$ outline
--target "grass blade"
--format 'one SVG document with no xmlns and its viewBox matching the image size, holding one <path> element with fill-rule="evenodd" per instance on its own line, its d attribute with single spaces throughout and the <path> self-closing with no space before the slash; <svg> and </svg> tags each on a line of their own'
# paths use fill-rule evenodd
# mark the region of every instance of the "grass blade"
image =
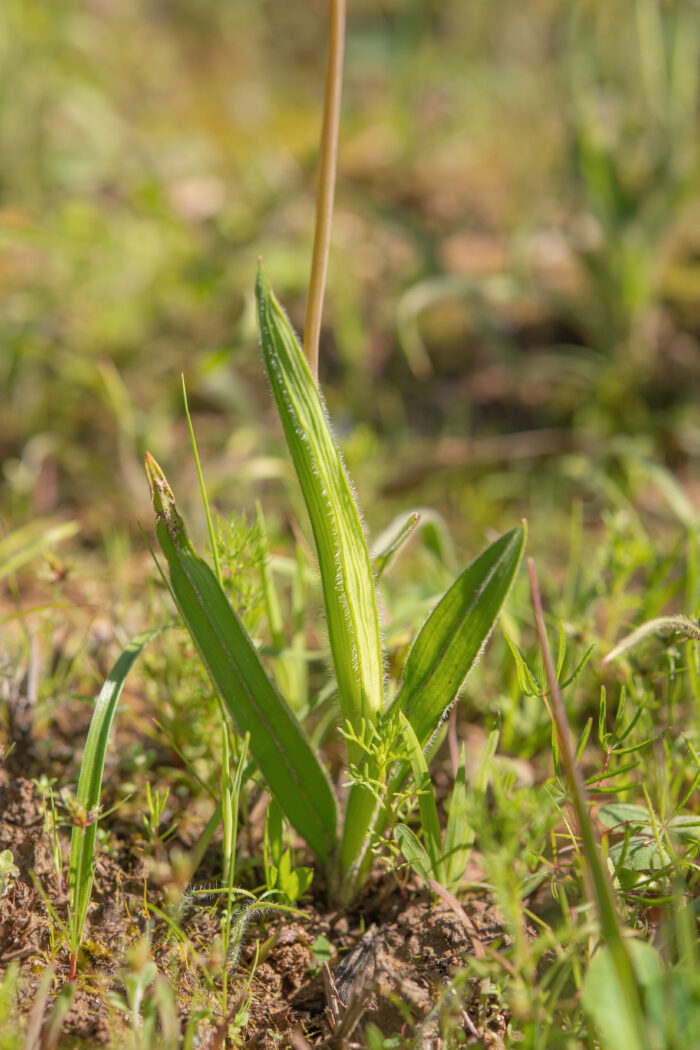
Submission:
<svg viewBox="0 0 700 1050">
<path fill-rule="evenodd" d="M 428 884 L 433 877 L 433 871 L 431 859 L 415 833 L 405 824 L 399 823 L 394 830 L 394 837 L 404 858 L 411 868 Z"/>
<path fill-rule="evenodd" d="M 104 683 L 96 701 L 82 760 L 77 791 L 77 802 L 86 819 L 72 828 L 69 874 L 69 886 L 72 969 L 80 942 L 90 900 L 93 878 L 98 809 L 100 800 L 105 760 L 111 729 L 124 682 L 134 662 L 148 642 L 165 627 L 159 626 L 143 633 L 133 640 L 121 654 Z"/>
<path fill-rule="evenodd" d="M 383 676 L 378 615 L 373 575 L 365 537 L 349 480 L 331 432 L 323 401 L 290 324 L 272 292 L 265 271 L 259 267 L 256 289 L 259 331 L 264 359 L 280 417 L 310 518 L 319 561 L 330 642 L 337 679 L 343 718 L 358 732 L 363 718 L 369 723 L 375 723 L 382 708 Z M 359 754 L 349 747 L 351 761 L 358 760 Z"/>
<path fill-rule="evenodd" d="M 79 530 L 79 524 L 74 521 L 58 523 L 41 520 L 31 522 L 15 530 L 0 540 L 0 580 L 17 571 L 48 548 L 74 536 Z"/>
<path fill-rule="evenodd" d="M 167 561 L 174 599 L 213 682 L 241 733 L 249 733 L 252 753 L 270 788 L 290 821 L 324 863 L 336 842 L 336 806 L 328 780 L 298 721 L 268 677 L 252 642 L 209 566 L 195 553 L 177 510 L 173 494 L 162 470 L 149 453 L 146 463 L 156 517 L 156 535 Z"/>
<path fill-rule="evenodd" d="M 393 521 L 377 540 L 373 561 L 376 580 L 380 578 L 415 531 L 420 521 L 421 514 L 413 511 L 406 519 L 403 515 Z"/>
<path fill-rule="evenodd" d="M 581 849 L 586 863 L 590 895 L 597 907 L 602 934 L 609 951 L 610 969 L 616 984 L 619 1012 L 624 1015 L 625 1030 L 629 1035 L 628 1046 L 645 1050 L 652 1042 L 648 1039 L 642 994 L 634 969 L 629 949 L 619 925 L 614 893 L 598 847 L 588 810 L 585 788 L 577 765 L 568 721 L 548 642 L 538 582 L 533 561 L 528 559 L 533 608 L 551 699 L 553 720 L 555 725 L 565 772 L 568 779 L 581 842 Z"/>
<path fill-rule="evenodd" d="M 265 554 L 260 566 L 260 573 L 265 607 L 272 645 L 279 651 L 273 659 L 275 679 L 283 695 L 297 715 L 307 703 L 308 699 L 306 664 L 299 654 L 305 640 L 300 630 L 300 611 L 297 606 L 300 592 L 304 592 L 303 567 L 298 560 L 293 584 L 294 598 L 293 618 L 295 630 L 291 648 L 297 652 L 290 655 L 284 652 L 287 648 L 283 616 L 270 558 L 269 538 L 261 505 L 257 502 L 256 507 L 257 522 L 264 538 Z"/>
<path fill-rule="evenodd" d="M 469 823 L 468 816 L 469 809 L 466 782 L 466 766 L 465 749 L 463 744 L 457 773 L 448 804 L 448 815 L 443 844 L 443 863 L 445 867 L 445 885 L 448 890 L 453 890 L 458 886 L 464 874 L 476 835 Z"/>
<path fill-rule="evenodd" d="M 442 839 L 438 812 L 428 766 L 423 751 L 412 727 L 406 718 L 402 716 L 402 731 L 407 747 L 418 798 L 418 803 L 426 853 L 430 859 L 431 877 L 442 883 L 445 883 L 445 870 L 442 861 Z"/>
<path fill-rule="evenodd" d="M 391 708 L 402 711 L 407 716 L 422 747 L 426 746 L 456 697 L 467 675 L 483 649 L 511 586 L 520 561 L 525 541 L 526 529 L 524 523 L 505 534 L 492 544 L 463 572 L 445 594 L 428 618 L 416 639 L 406 661 L 401 689 Z"/>
</svg>

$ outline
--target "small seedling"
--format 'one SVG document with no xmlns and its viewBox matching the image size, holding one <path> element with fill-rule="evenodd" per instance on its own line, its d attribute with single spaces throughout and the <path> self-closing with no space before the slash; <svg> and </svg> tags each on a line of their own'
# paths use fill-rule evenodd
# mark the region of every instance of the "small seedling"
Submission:
<svg viewBox="0 0 700 1050">
<path fill-rule="evenodd" d="M 0 899 L 12 885 L 13 878 L 17 876 L 19 872 L 14 862 L 13 854 L 8 848 L 0 852 Z"/>
</svg>

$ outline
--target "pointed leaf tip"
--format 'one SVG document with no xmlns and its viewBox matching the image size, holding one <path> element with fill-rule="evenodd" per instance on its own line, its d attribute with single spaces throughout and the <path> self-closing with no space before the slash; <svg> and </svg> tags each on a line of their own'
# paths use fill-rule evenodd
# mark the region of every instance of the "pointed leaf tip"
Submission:
<svg viewBox="0 0 700 1050">
<path fill-rule="evenodd" d="M 177 514 L 173 492 L 159 464 L 148 451 L 145 457 L 145 469 L 150 488 L 153 506 L 158 518 L 172 520 Z"/>
</svg>

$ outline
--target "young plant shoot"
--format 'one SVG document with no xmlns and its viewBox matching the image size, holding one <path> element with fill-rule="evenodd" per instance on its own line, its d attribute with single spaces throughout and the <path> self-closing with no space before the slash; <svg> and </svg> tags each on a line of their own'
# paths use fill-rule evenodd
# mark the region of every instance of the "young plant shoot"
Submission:
<svg viewBox="0 0 700 1050">
<path fill-rule="evenodd" d="M 318 559 L 331 655 L 337 686 L 348 767 L 354 781 L 343 806 L 335 799 L 326 773 L 294 712 L 268 675 L 251 640 L 211 568 L 194 551 L 165 475 L 150 453 L 145 461 L 156 515 L 156 536 L 167 562 L 173 597 L 213 682 L 240 733 L 249 733 L 251 753 L 283 813 L 328 871 L 332 896 L 347 903 L 357 892 L 368 869 L 368 845 L 371 831 L 381 832 L 386 823 L 386 806 L 410 773 L 409 751 L 428 747 L 487 640 L 515 576 L 524 545 L 526 529 L 522 523 L 494 542 L 462 573 L 438 603 L 418 635 L 406 661 L 401 688 L 392 703 L 386 703 L 375 576 L 351 483 L 333 436 L 325 406 L 298 341 L 261 268 L 256 289 L 259 331 L 265 364 L 286 439 L 309 516 Z M 411 744 L 397 745 L 403 719 L 411 728 Z"/>
</svg>

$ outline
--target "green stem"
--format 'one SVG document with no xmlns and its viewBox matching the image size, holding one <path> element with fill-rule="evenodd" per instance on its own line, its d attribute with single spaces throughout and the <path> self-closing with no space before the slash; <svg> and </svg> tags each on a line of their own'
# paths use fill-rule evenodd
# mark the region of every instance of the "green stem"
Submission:
<svg viewBox="0 0 700 1050">
<path fill-rule="evenodd" d="M 346 0 L 330 0 L 328 63 L 326 77 L 323 120 L 321 137 L 313 251 L 305 320 L 304 339 L 304 350 L 313 378 L 318 381 L 318 362 L 322 312 L 327 270 L 337 165 L 338 139 L 342 85 Z"/>
<path fill-rule="evenodd" d="M 647 1035 L 642 998 L 626 941 L 619 926 L 613 888 L 598 849 L 587 807 L 586 789 L 579 769 L 566 713 L 546 633 L 541 599 L 534 561 L 530 558 L 528 562 L 533 610 L 551 699 L 552 715 L 558 736 L 562 764 L 569 781 L 582 849 L 590 885 L 589 893 L 597 905 L 602 933 L 609 949 L 622 997 L 620 1009 L 626 1008 L 630 1025 L 637 1035 L 637 1046 L 644 1049 L 651 1045 Z"/>
</svg>

